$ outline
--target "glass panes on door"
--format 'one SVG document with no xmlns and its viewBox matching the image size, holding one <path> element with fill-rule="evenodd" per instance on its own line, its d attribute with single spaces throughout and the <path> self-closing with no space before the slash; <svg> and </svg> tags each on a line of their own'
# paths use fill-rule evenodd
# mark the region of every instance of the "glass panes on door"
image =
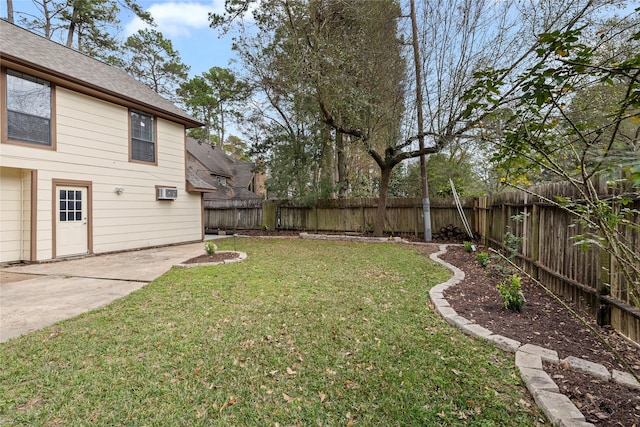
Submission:
<svg viewBox="0 0 640 427">
<path fill-rule="evenodd" d="M 59 208 L 60 222 L 82 221 L 82 191 L 68 190 L 59 190 Z"/>
</svg>

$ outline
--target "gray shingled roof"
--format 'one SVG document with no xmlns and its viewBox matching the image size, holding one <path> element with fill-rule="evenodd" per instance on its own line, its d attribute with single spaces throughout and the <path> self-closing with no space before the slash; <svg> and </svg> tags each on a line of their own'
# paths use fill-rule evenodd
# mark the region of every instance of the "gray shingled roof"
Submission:
<svg viewBox="0 0 640 427">
<path fill-rule="evenodd" d="M 176 118 L 180 122 L 190 127 L 197 127 L 203 124 L 125 72 L 85 55 L 0 19 L 0 57 L 39 69 L 65 79 L 79 82 L 88 87 L 122 99 L 142 105 Z"/>
<path fill-rule="evenodd" d="M 232 171 L 229 166 L 228 156 L 219 148 L 214 147 L 208 144 L 199 142 L 195 139 L 187 136 L 186 143 L 187 151 L 207 168 L 210 172 L 220 176 L 231 178 L 233 175 Z"/>
<path fill-rule="evenodd" d="M 213 181 L 210 176 L 206 177 L 200 177 L 201 174 L 199 170 L 199 163 L 192 161 L 188 161 L 187 166 L 186 179 L 193 187 L 199 191 L 219 191 L 216 185 Z"/>
<path fill-rule="evenodd" d="M 261 197 L 250 191 L 246 188 L 250 183 L 253 176 L 253 163 L 234 159 L 228 155 L 222 150 L 205 143 L 199 143 L 195 138 L 187 137 L 187 150 L 189 154 L 188 162 L 189 168 L 188 180 L 195 187 L 205 189 L 203 185 L 197 186 L 196 182 L 205 183 L 216 190 L 204 193 L 204 200 L 260 199 Z M 220 176 L 230 178 L 226 185 L 220 185 L 217 181 L 216 176 Z"/>
</svg>

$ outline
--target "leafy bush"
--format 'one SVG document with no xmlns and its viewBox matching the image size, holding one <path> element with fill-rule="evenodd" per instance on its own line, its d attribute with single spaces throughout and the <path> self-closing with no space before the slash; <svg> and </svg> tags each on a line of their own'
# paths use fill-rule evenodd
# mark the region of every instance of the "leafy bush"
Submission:
<svg viewBox="0 0 640 427">
<path fill-rule="evenodd" d="M 476 259 L 479 264 L 483 267 L 485 267 L 490 263 L 490 259 L 488 253 L 486 252 L 480 252 L 476 254 Z"/>
<path fill-rule="evenodd" d="M 475 248 L 472 242 L 470 241 L 465 241 L 463 242 L 464 246 L 464 250 L 469 253 L 475 250 Z"/>
<path fill-rule="evenodd" d="M 213 255 L 215 254 L 216 246 L 212 241 L 208 241 L 204 243 L 205 250 L 208 255 Z"/>
<path fill-rule="evenodd" d="M 496 286 L 502 298 L 505 308 L 509 310 L 518 312 L 522 310 L 525 302 L 525 298 L 521 290 L 521 278 L 516 274 L 511 275 L 513 276 L 508 277 L 501 283 Z"/>
</svg>

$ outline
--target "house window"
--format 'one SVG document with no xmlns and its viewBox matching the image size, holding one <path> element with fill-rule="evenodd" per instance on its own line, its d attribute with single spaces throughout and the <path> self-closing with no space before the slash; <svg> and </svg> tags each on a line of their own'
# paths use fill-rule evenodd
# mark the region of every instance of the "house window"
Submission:
<svg viewBox="0 0 640 427">
<path fill-rule="evenodd" d="M 51 147 L 52 141 L 51 119 L 52 115 L 52 90 L 49 82 L 11 70 L 6 71 L 6 122 L 7 138 L 10 140 Z"/>
<path fill-rule="evenodd" d="M 137 161 L 155 163 L 156 161 L 155 123 L 154 116 L 137 111 L 131 110 L 130 114 L 131 128 L 131 159 Z"/>
</svg>

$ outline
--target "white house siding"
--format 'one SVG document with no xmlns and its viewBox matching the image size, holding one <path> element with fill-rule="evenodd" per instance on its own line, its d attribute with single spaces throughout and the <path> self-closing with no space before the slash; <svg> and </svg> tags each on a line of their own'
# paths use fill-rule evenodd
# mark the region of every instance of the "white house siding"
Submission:
<svg viewBox="0 0 640 427">
<path fill-rule="evenodd" d="M 30 171 L 12 168 L 0 167 L 0 232 L 2 236 L 0 244 L 0 263 L 15 261 L 28 257 L 30 248 Z"/>
<path fill-rule="evenodd" d="M 52 203 L 54 179 L 92 182 L 93 253 L 98 253 L 201 240 L 200 195 L 187 193 L 185 189 L 185 169 L 184 126 L 161 119 L 157 120 L 158 165 L 152 165 L 129 162 L 128 109 L 124 107 L 58 87 L 56 91 L 56 115 L 57 149 L 52 151 L 3 143 L 1 165 L 38 170 L 37 260 L 51 259 L 53 255 L 53 232 Z M 156 201 L 155 185 L 177 186 L 179 194 L 177 201 Z M 115 191 L 116 186 L 125 189 L 119 196 Z"/>
</svg>

